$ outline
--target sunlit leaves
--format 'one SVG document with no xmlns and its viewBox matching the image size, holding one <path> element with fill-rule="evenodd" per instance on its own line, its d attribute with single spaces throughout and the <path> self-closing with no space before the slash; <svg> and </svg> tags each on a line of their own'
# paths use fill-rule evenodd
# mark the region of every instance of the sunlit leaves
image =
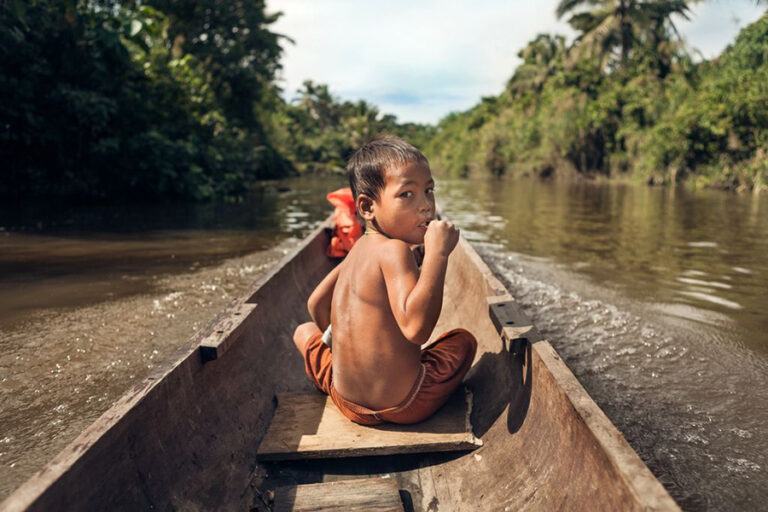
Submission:
<svg viewBox="0 0 768 512">
<path fill-rule="evenodd" d="M 761 188 L 768 180 L 768 15 L 743 30 L 733 45 L 714 61 L 695 64 L 668 34 L 675 29 L 665 21 L 669 9 L 679 9 L 683 2 L 645 2 L 645 18 L 635 18 L 657 29 L 637 33 L 625 69 L 620 70 L 591 55 L 562 57 L 568 53 L 552 35 L 540 35 L 519 52 L 522 62 L 514 72 L 504 93 L 493 101 L 485 99 L 466 112 L 449 114 L 439 123 L 435 137 L 427 148 L 437 171 L 456 176 L 508 173 L 548 176 L 551 169 L 564 173 L 576 172 L 589 176 L 618 174 L 653 183 L 672 183 L 689 178 L 696 183 L 713 183 L 730 188 Z M 586 28 L 602 22 L 591 10 L 576 19 Z M 585 6 L 584 2 L 575 1 L 563 6 Z M 617 45 L 609 58 L 618 59 Z M 599 8 L 604 2 L 592 2 L 589 6 Z"/>
<path fill-rule="evenodd" d="M 593 59 L 603 71 L 610 71 L 619 66 L 626 70 L 630 60 L 640 58 L 642 53 L 650 53 L 659 65 L 661 76 L 669 72 L 670 45 L 664 45 L 669 41 L 679 41 L 680 37 L 673 22 L 673 14 L 688 18 L 689 6 L 697 0 L 561 0 L 556 10 L 557 17 L 569 15 L 568 22 L 579 33 L 571 49 L 572 60 Z M 659 52 L 665 55 L 656 56 Z"/>
</svg>

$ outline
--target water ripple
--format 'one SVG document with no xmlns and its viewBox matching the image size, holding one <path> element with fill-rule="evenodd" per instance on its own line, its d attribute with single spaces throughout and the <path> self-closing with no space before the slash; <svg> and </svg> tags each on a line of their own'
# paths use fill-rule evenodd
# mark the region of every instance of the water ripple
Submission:
<svg viewBox="0 0 768 512">
<path fill-rule="evenodd" d="M 480 250 L 546 338 L 550 341 L 585 387 L 685 510 L 716 510 L 751 509 L 768 499 L 768 487 L 757 488 L 750 482 L 766 480 L 762 470 L 768 463 L 768 398 L 763 390 L 768 388 L 768 366 L 764 358 L 756 358 L 748 351 L 735 351 L 703 326 L 727 322 L 727 318 L 699 310 L 693 323 L 668 325 L 654 320 L 653 309 L 596 286 L 562 265 L 514 253 L 486 244 Z M 732 477 L 742 479 L 740 485 L 726 485 L 721 467 Z M 729 427 L 737 417 L 740 427 Z"/>
</svg>

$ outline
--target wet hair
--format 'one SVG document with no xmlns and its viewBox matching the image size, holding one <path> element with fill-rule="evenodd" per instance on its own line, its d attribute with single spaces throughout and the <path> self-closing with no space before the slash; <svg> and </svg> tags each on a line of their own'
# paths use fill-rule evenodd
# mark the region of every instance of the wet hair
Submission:
<svg viewBox="0 0 768 512">
<path fill-rule="evenodd" d="M 405 165 L 416 162 L 421 163 L 428 166 L 428 160 L 418 149 L 396 136 L 387 134 L 382 134 L 374 137 L 353 153 L 348 162 L 347 167 L 350 185 L 355 201 L 361 193 L 378 200 L 379 194 L 385 185 L 384 174 L 388 168 L 400 165 Z"/>
</svg>

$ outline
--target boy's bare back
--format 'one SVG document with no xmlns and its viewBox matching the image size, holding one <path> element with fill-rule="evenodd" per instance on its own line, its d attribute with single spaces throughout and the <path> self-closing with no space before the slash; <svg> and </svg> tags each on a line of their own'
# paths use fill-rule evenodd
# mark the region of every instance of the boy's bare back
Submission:
<svg viewBox="0 0 768 512">
<path fill-rule="evenodd" d="M 332 299 L 331 319 L 333 327 L 334 385 L 340 394 L 350 400 L 373 409 L 382 409 L 400 403 L 409 393 L 420 370 L 420 347 L 406 339 L 396 321 L 389 303 L 387 289 L 382 272 L 381 263 L 383 259 L 406 256 L 410 261 L 411 272 L 418 277 L 416 263 L 407 245 L 400 240 L 390 240 L 379 234 L 362 237 L 355 245 L 342 264 Z"/>
<path fill-rule="evenodd" d="M 422 351 L 421 346 L 428 341 L 440 316 L 448 258 L 459 240 L 459 232 L 450 222 L 435 219 L 434 181 L 426 158 L 415 148 L 391 135 L 373 139 L 354 153 L 349 162 L 350 182 L 358 215 L 365 221 L 366 233 L 353 247 L 344 261 L 326 276 L 308 298 L 308 309 L 313 321 L 299 325 L 294 334 L 294 343 L 304 358 L 306 372 L 317 388 L 328 394 L 342 413 L 353 421 L 370 425 L 383 422 L 412 423 L 428 417 L 447 400 L 471 366 L 477 347 L 475 338 L 467 330 L 457 329 L 441 334 L 433 345 Z M 332 354 L 319 338 L 330 324 L 333 332 Z M 419 270 L 411 246 L 424 245 L 424 257 Z"/>
<path fill-rule="evenodd" d="M 336 390 L 347 399 L 373 409 L 381 409 L 401 403 L 412 389 L 420 370 L 420 347 L 431 335 L 440 313 L 447 260 L 458 240 L 458 230 L 448 222 L 435 220 L 434 181 L 428 166 L 415 162 L 388 168 L 384 174 L 384 187 L 376 198 L 358 198 L 358 209 L 368 225 L 367 235 L 357 242 L 341 265 L 332 298 L 331 321 L 333 328 L 333 370 Z M 418 268 L 410 246 L 424 243 L 425 254 L 421 273 Z"/>
</svg>

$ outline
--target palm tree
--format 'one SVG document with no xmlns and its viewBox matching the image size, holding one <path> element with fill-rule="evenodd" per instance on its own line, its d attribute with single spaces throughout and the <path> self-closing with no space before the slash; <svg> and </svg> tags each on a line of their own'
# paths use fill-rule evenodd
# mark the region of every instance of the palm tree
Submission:
<svg viewBox="0 0 768 512">
<path fill-rule="evenodd" d="M 646 18 L 643 24 L 643 41 L 655 63 L 659 78 L 663 78 L 670 72 L 673 58 L 684 53 L 682 37 L 671 17 L 672 14 L 679 14 L 688 20 L 688 6 L 684 0 L 666 0 L 651 3 L 646 13 Z"/>
<path fill-rule="evenodd" d="M 564 56 L 566 52 L 565 40 L 563 36 L 552 36 L 548 34 L 540 34 L 517 54 L 524 61 L 517 68 L 507 84 L 507 89 L 514 93 L 520 93 L 527 90 L 540 90 L 547 78 L 554 74 L 557 69 L 562 67 Z"/>
<path fill-rule="evenodd" d="M 602 69 L 613 60 L 615 48 L 619 48 L 619 62 L 622 68 L 626 68 L 632 49 L 640 43 L 653 41 L 657 44 L 674 37 L 680 38 L 671 17 L 676 13 L 688 19 L 689 6 L 694 0 L 561 0 L 556 10 L 558 18 L 571 14 L 568 23 L 581 33 L 574 43 L 574 57 L 579 58 L 587 56 L 597 58 Z"/>
<path fill-rule="evenodd" d="M 339 121 L 340 115 L 338 103 L 331 93 L 327 84 L 316 84 L 311 80 L 304 80 L 303 87 L 296 92 L 300 95 L 294 101 L 313 121 L 320 129 L 326 129 L 327 127 L 336 125 Z"/>
</svg>

